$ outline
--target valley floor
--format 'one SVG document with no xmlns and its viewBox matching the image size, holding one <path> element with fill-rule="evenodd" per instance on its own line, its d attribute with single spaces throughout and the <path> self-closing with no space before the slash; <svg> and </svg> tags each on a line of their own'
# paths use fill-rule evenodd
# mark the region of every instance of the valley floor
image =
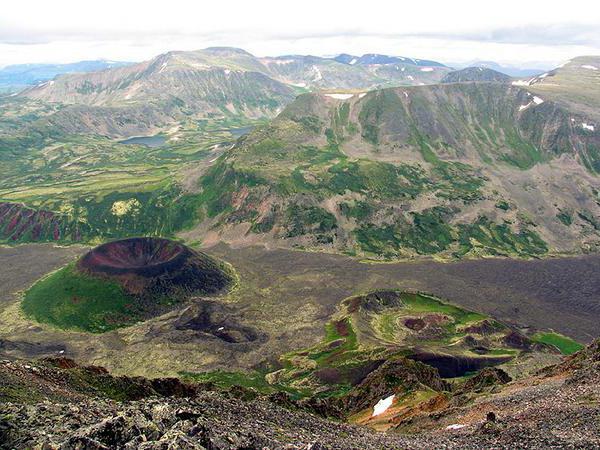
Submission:
<svg viewBox="0 0 600 450">
<path fill-rule="evenodd" d="M 230 262 L 239 273 L 240 283 L 236 290 L 216 302 L 219 314 L 235 318 L 239 325 L 253 331 L 258 338 L 238 342 L 229 342 L 180 326 L 181 318 L 195 314 L 194 301 L 160 317 L 129 327 L 102 334 L 94 334 L 66 331 L 35 323 L 26 318 L 20 308 L 20 293 L 45 274 L 61 267 L 85 251 L 85 247 L 54 247 L 47 244 L 0 248 L 0 283 L 3 287 L 0 297 L 0 349 L 8 356 L 26 358 L 60 353 L 87 364 L 101 365 L 118 374 L 160 376 L 173 376 L 185 371 L 197 372 L 220 369 L 247 370 L 265 361 L 274 360 L 285 352 L 314 345 L 322 339 L 325 325 L 345 297 L 377 289 L 401 289 L 425 291 L 463 307 L 486 314 L 511 324 L 554 330 L 587 343 L 597 332 L 600 310 L 597 300 L 600 290 L 600 255 L 530 261 L 503 259 L 468 260 L 454 263 L 427 261 L 387 264 L 362 263 L 344 256 L 251 247 L 236 249 L 221 245 L 208 249 L 209 253 Z"/>
</svg>

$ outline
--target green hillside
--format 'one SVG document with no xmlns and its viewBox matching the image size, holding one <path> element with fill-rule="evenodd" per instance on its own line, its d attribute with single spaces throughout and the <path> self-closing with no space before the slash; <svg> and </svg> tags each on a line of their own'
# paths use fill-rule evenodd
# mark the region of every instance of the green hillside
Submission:
<svg viewBox="0 0 600 450">
<path fill-rule="evenodd" d="M 200 179 L 203 221 L 210 221 L 217 230 L 227 230 L 239 224 L 249 224 L 248 233 L 286 245 L 304 248 L 334 249 L 352 254 L 389 258 L 425 255 L 452 257 L 494 255 L 533 257 L 556 251 L 581 252 L 584 236 L 597 235 L 593 224 L 599 211 L 596 201 L 597 135 L 585 133 L 571 123 L 569 112 L 551 101 L 540 101 L 523 88 L 497 83 L 466 83 L 410 88 L 396 88 L 344 96 L 310 94 L 301 96 L 275 120 L 245 137 Z M 565 154 L 578 161 L 577 165 L 560 166 Z M 569 213 L 585 229 L 574 227 L 563 219 Z M 536 175 L 545 170 L 553 185 Z M 561 177 L 565 169 L 573 176 Z M 553 246 L 560 236 L 561 245 Z M 589 184 L 581 192 L 581 183 Z"/>
</svg>

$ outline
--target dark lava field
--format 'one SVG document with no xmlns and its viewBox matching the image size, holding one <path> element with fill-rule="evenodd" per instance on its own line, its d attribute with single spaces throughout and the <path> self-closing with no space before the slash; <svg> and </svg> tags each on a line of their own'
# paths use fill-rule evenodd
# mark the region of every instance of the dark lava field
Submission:
<svg viewBox="0 0 600 450">
<path fill-rule="evenodd" d="M 237 272 L 239 283 L 231 293 L 212 300 L 194 300 L 156 318 L 125 328 L 95 335 L 42 326 L 25 318 L 19 309 L 20 293 L 45 274 L 58 269 L 88 251 L 83 247 L 53 247 L 49 245 L 25 245 L 13 248 L 0 248 L 0 265 L 8 269 L 1 272 L 0 320 L 5 324 L 0 340 L 3 349 L 16 357 L 51 354 L 63 349 L 65 355 L 87 363 L 105 366 L 115 373 L 175 375 L 192 367 L 202 370 L 254 368 L 266 360 L 278 358 L 282 353 L 316 344 L 324 336 L 324 326 L 338 309 L 343 298 L 375 289 L 401 289 L 427 292 L 462 307 L 489 315 L 508 324 L 554 330 L 583 342 L 589 342 L 597 331 L 600 315 L 600 306 L 594 300 L 600 293 L 600 256 L 596 255 L 538 260 L 485 259 L 446 263 L 427 261 L 386 264 L 362 263 L 344 256 L 252 247 L 235 249 L 222 244 L 205 250 L 208 254 L 231 264 Z M 224 320 L 235 334 L 205 333 Z"/>
</svg>

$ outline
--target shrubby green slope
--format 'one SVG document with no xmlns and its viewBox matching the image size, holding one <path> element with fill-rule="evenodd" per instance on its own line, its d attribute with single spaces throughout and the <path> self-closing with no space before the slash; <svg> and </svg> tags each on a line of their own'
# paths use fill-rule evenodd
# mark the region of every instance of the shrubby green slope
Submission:
<svg viewBox="0 0 600 450">
<path fill-rule="evenodd" d="M 599 241 L 593 219 L 598 215 L 596 168 L 599 135 L 577 126 L 570 111 L 553 102 L 541 99 L 521 87 L 498 83 L 461 83 L 420 87 L 388 89 L 353 95 L 306 94 L 299 97 L 278 118 L 239 141 L 200 181 L 204 224 L 225 235 L 240 223 L 235 235 L 244 232 L 264 240 L 297 247 L 328 249 L 376 257 L 394 258 L 418 255 L 456 256 L 501 255 L 532 257 L 556 251 L 578 252 L 593 249 Z M 575 218 L 575 227 L 564 220 L 565 214 Z"/>
</svg>

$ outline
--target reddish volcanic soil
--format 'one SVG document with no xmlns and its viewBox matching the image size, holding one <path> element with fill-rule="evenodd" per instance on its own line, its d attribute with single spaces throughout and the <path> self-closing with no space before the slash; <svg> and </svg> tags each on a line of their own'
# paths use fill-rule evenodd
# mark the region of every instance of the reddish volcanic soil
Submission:
<svg viewBox="0 0 600 450">
<path fill-rule="evenodd" d="M 66 216 L 51 211 L 43 210 L 37 210 L 29 208 L 22 204 L 5 202 L 0 202 L 0 241 L 15 242 L 26 240 L 37 242 L 52 241 L 71 241 L 76 242 L 81 240 L 82 234 L 89 233 L 89 227 L 83 223 L 71 220 Z"/>
<path fill-rule="evenodd" d="M 89 275 L 107 278 L 119 282 L 127 292 L 136 295 L 150 295 L 192 294 L 208 294 L 217 292 L 228 286 L 232 278 L 218 262 L 206 255 L 195 251 L 182 244 L 162 238 L 130 238 L 100 245 L 87 253 L 80 259 L 77 265 L 78 270 Z"/>
<path fill-rule="evenodd" d="M 93 273 L 101 273 L 113 275 L 122 274 L 134 274 L 144 276 L 155 276 L 181 267 L 185 260 L 193 256 L 192 251 L 183 245 L 166 239 L 154 238 L 132 238 L 104 244 L 92 250 L 82 257 L 79 263 L 80 268 Z"/>
</svg>

